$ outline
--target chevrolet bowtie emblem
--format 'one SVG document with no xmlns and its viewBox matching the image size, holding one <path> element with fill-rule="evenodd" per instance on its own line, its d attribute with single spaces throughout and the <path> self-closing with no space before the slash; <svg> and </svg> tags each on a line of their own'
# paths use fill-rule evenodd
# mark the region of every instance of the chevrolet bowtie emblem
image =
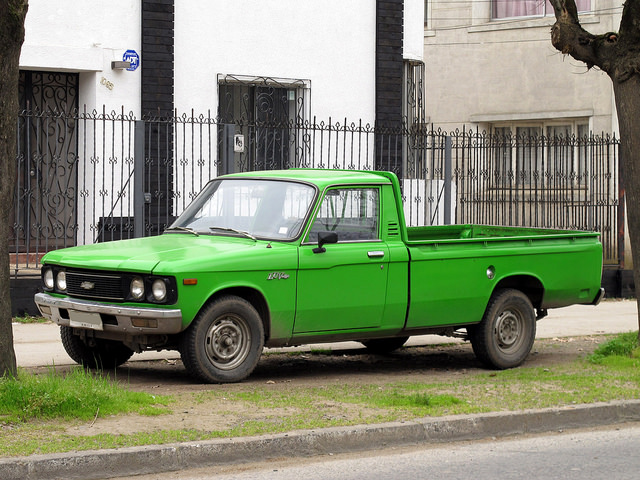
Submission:
<svg viewBox="0 0 640 480">
<path fill-rule="evenodd" d="M 85 281 L 80 284 L 80 287 L 85 290 L 91 290 L 95 287 L 95 283 L 93 282 Z"/>
</svg>

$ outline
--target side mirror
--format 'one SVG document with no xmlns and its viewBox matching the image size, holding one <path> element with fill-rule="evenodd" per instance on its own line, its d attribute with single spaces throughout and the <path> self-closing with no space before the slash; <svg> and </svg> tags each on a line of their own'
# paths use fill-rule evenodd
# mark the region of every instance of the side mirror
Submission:
<svg viewBox="0 0 640 480">
<path fill-rule="evenodd" d="M 338 235 L 334 232 L 318 232 L 318 247 L 313 249 L 313 253 L 322 253 L 326 252 L 326 248 L 324 248 L 324 244 L 334 244 L 338 242 Z"/>
</svg>

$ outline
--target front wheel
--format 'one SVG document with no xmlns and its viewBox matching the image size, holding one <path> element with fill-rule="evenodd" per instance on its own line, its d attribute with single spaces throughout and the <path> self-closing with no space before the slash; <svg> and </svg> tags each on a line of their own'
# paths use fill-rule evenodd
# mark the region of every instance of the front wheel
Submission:
<svg viewBox="0 0 640 480">
<path fill-rule="evenodd" d="M 90 344 L 85 343 L 79 336 L 74 334 L 72 328 L 67 326 L 61 326 L 60 329 L 62 343 L 68 355 L 76 362 L 90 369 L 113 369 L 128 361 L 134 352 L 129 348 L 120 342 L 102 339 L 93 339 Z"/>
<path fill-rule="evenodd" d="M 184 333 L 180 345 L 181 358 L 186 369 L 194 376 L 206 382 L 213 383 L 239 382 L 249 376 L 257 364 L 264 345 L 264 328 L 259 314 L 249 302 L 239 297 L 227 296 L 214 301 L 203 309 Z"/>
<path fill-rule="evenodd" d="M 530 352 L 535 339 L 536 329 L 536 320 L 535 311 L 528 297 L 520 291 L 513 289 L 506 289 L 495 292 L 491 298 L 481 323 L 469 328 L 469 334 L 474 352 L 477 358 L 490 367 L 498 369 L 512 368 L 522 364 Z"/>
</svg>

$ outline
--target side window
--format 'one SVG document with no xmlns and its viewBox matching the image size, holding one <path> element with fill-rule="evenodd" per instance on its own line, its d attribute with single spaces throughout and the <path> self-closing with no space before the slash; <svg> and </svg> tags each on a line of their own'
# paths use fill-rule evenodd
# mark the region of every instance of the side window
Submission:
<svg viewBox="0 0 640 480">
<path fill-rule="evenodd" d="M 379 240 L 378 226 L 379 212 L 379 190 L 375 188 L 338 188 L 327 191 L 305 242 L 316 243 L 318 239 L 318 232 L 337 232 L 339 242 Z"/>
</svg>

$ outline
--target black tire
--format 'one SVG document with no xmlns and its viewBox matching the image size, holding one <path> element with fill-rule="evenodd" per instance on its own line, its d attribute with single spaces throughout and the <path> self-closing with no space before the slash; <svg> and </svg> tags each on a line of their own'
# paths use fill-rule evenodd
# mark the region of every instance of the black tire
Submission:
<svg viewBox="0 0 640 480">
<path fill-rule="evenodd" d="M 102 339 L 95 339 L 95 345 L 91 346 L 85 343 L 78 335 L 74 335 L 72 327 L 61 326 L 60 330 L 62 343 L 69 356 L 76 362 L 87 368 L 94 369 L 105 369 L 109 370 L 118 367 L 130 359 L 134 352 L 129 348 L 120 342 Z"/>
<path fill-rule="evenodd" d="M 495 292 L 491 298 L 481 323 L 469 329 L 470 338 L 475 355 L 478 359 L 491 368 L 500 369 L 512 368 L 522 364 L 530 352 L 534 342 L 536 333 L 536 318 L 535 311 L 528 297 L 520 291 L 513 289 L 503 289 Z"/>
<path fill-rule="evenodd" d="M 264 328 L 259 314 L 249 302 L 239 297 L 225 296 L 204 307 L 183 335 L 180 344 L 180 351 L 183 364 L 189 373 L 208 383 L 223 383 L 238 382 L 249 376 L 257 365 L 264 346 Z"/>
<path fill-rule="evenodd" d="M 372 353 L 377 354 L 383 354 L 392 352 L 400 348 L 405 344 L 409 337 L 396 337 L 394 338 L 386 338 L 365 340 L 360 342 Z"/>
</svg>

